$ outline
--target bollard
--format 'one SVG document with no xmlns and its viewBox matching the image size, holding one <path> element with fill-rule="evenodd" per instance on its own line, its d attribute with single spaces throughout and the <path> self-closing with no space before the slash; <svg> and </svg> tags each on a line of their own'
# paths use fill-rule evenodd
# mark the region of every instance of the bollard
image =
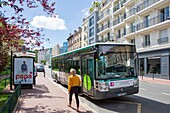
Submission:
<svg viewBox="0 0 170 113">
<path fill-rule="evenodd" d="M 154 79 L 154 72 L 153 74 L 153 81 Z"/>
</svg>

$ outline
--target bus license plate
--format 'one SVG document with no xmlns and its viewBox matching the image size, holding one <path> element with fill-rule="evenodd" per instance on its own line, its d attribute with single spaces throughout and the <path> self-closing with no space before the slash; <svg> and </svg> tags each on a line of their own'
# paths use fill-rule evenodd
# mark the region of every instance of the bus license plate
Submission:
<svg viewBox="0 0 170 113">
<path fill-rule="evenodd" d="M 119 93 L 118 96 L 122 96 L 126 95 L 126 93 Z"/>
</svg>

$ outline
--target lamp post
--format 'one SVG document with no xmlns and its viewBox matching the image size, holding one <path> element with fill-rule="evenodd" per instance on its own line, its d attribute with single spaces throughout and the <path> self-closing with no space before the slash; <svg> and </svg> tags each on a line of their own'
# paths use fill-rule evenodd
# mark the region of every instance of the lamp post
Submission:
<svg viewBox="0 0 170 113">
<path fill-rule="evenodd" d="M 13 67 L 13 60 L 12 59 L 13 55 L 13 51 L 11 49 L 11 58 L 10 59 L 11 65 L 10 78 L 10 90 L 12 90 L 12 77 L 13 73 L 12 75 Z"/>
</svg>

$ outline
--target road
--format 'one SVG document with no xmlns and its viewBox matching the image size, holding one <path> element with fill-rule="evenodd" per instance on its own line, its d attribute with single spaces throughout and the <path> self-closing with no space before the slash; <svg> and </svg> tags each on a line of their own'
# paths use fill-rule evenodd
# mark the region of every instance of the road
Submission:
<svg viewBox="0 0 170 113">
<path fill-rule="evenodd" d="M 140 81 L 140 90 L 138 94 L 122 97 L 109 99 L 101 100 L 94 100 L 88 97 L 84 96 L 80 96 L 80 99 L 81 103 L 85 104 L 90 107 L 98 113 L 169 113 L 170 111 L 170 85 L 162 85 L 153 83 L 145 82 Z M 46 69 L 46 74 L 47 72 L 48 77 L 50 77 L 51 70 L 50 69 Z M 65 90 L 67 93 L 67 88 L 61 85 L 62 86 L 61 88 Z"/>
</svg>

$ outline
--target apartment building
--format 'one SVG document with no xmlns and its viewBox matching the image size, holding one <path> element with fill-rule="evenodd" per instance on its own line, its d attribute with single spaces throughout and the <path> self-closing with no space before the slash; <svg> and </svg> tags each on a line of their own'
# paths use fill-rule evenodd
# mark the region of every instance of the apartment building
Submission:
<svg viewBox="0 0 170 113">
<path fill-rule="evenodd" d="M 112 4 L 113 5 L 111 1 L 112 0 L 102 0 L 101 3 L 99 10 L 97 25 L 98 26 L 97 35 L 97 42 L 101 42 L 114 41 L 113 32 L 111 28 L 112 24 L 112 6 L 113 8 Z"/>
<path fill-rule="evenodd" d="M 82 47 L 89 45 L 88 44 L 88 18 L 84 18 L 82 24 L 82 36 L 81 43 L 82 41 L 81 46 Z"/>
<path fill-rule="evenodd" d="M 117 35 L 116 40 L 116 42 L 128 42 L 135 43 L 137 49 L 139 60 L 140 73 L 142 73 L 146 76 L 148 76 L 152 77 L 153 73 L 155 77 L 160 78 L 170 79 L 170 43 L 169 39 L 170 33 L 170 12 L 169 14 L 170 1 L 168 0 L 126 0 L 122 1 L 118 0 L 114 0 L 113 3 L 113 24 L 112 28 L 114 33 Z"/>
<path fill-rule="evenodd" d="M 140 74 L 144 74 L 146 76 L 152 77 L 153 73 L 155 77 L 159 78 L 170 79 L 170 43 L 169 39 L 170 33 L 170 0 L 101 0 L 100 6 L 96 7 L 83 22 L 82 27 L 83 25 L 83 39 L 87 36 L 88 44 L 89 45 L 96 42 L 105 42 L 110 41 L 117 42 L 134 43 L 137 49 L 139 60 Z M 88 23 L 87 35 L 85 35 L 85 27 Z M 87 41 L 83 40 L 83 45 Z"/>
<path fill-rule="evenodd" d="M 68 51 L 72 51 L 73 49 L 73 43 L 74 41 L 73 40 L 74 38 L 72 34 L 70 32 L 70 35 L 67 40 L 68 42 Z"/>
<path fill-rule="evenodd" d="M 82 39 L 82 29 L 83 28 L 79 27 L 77 32 L 77 30 L 74 30 L 74 34 L 72 36 L 70 33 L 70 35 L 67 40 L 68 40 L 68 51 L 71 51 L 76 49 L 81 48 L 82 43 L 81 45 Z"/>
</svg>

